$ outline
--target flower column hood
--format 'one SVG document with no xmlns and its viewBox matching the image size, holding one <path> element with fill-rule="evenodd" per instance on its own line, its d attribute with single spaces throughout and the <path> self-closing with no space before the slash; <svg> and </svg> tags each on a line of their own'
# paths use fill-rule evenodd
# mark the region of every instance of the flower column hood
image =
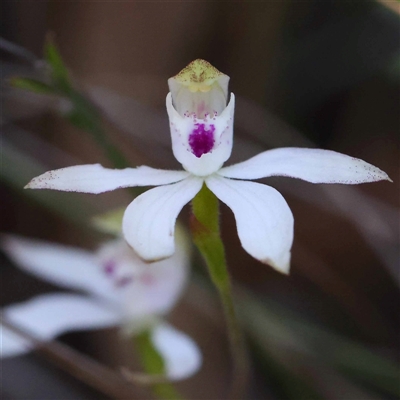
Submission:
<svg viewBox="0 0 400 400">
<path fill-rule="evenodd" d="M 206 61 L 199 59 L 192 62 L 177 75 L 168 80 L 170 91 L 167 97 L 166 102 L 170 124 L 173 154 L 188 172 L 201 177 L 209 175 L 219 170 L 223 164 L 230 156 L 232 150 L 233 136 L 234 97 L 233 93 L 227 106 L 229 77 L 218 70 Z"/>
</svg>

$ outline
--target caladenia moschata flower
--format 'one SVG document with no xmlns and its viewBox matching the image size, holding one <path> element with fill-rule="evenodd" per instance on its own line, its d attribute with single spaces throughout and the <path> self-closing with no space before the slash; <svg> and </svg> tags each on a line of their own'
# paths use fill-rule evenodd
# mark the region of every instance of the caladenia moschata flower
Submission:
<svg viewBox="0 0 400 400">
<path fill-rule="evenodd" d="M 163 320 L 162 316 L 168 313 L 177 302 L 186 284 L 188 275 L 189 254 L 181 240 L 173 257 L 153 264 L 147 264 L 137 257 L 124 240 L 119 239 L 106 243 L 95 252 L 41 241 L 6 235 L 2 237 L 1 248 L 22 270 L 64 288 L 77 290 L 86 294 L 61 292 L 40 295 L 24 302 L 7 306 L 2 309 L 3 318 L 42 341 L 48 341 L 65 332 L 119 326 L 127 336 L 138 335 L 145 331 L 150 332 L 150 340 L 163 359 L 167 378 L 171 380 L 185 379 L 195 373 L 201 367 L 201 353 L 192 339 Z M 16 356 L 30 351 L 32 344 L 4 326 L 0 326 L 2 339 L 1 348 L 1 357 Z"/>
<path fill-rule="evenodd" d="M 144 166 L 119 170 L 104 168 L 98 164 L 75 166 L 47 172 L 31 181 L 26 187 L 33 189 L 48 189 L 99 194 L 120 188 L 138 186 L 158 186 L 135 198 L 125 211 L 123 222 L 123 232 L 127 241 L 144 260 L 158 260 L 171 256 L 174 252 L 174 228 L 177 216 L 184 205 L 194 198 L 204 184 L 223 202 L 232 209 L 235 216 L 239 238 L 243 247 L 250 255 L 282 272 L 289 272 L 290 255 L 293 239 L 293 216 L 286 202 L 279 192 L 270 186 L 247 181 L 272 176 L 283 176 L 301 179 L 313 183 L 357 184 L 382 180 L 390 180 L 385 172 L 365 161 L 328 150 L 301 148 L 282 148 L 265 151 L 243 162 L 226 167 L 222 166 L 230 156 L 233 142 L 233 126 L 235 99 L 233 93 L 228 94 L 228 77 L 203 60 L 195 60 L 169 81 L 170 92 L 167 96 L 166 103 L 170 124 L 173 154 L 185 169 L 181 171 L 160 170 Z"/>
</svg>

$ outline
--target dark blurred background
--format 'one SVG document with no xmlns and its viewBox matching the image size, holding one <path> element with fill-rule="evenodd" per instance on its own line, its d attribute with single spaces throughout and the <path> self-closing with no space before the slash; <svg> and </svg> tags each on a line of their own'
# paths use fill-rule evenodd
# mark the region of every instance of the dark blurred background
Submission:
<svg viewBox="0 0 400 400">
<path fill-rule="evenodd" d="M 285 146 L 326 148 L 361 158 L 387 172 L 394 182 L 381 182 L 357 186 L 316 185 L 284 178 L 271 178 L 264 180 L 282 192 L 295 215 L 295 236 L 291 274 L 287 278 L 250 258 L 240 247 L 231 211 L 222 205 L 222 226 L 230 269 L 236 285 L 259 302 L 253 308 L 239 296 L 254 363 L 249 399 L 396 399 L 396 379 L 382 367 L 377 375 L 371 354 L 390 363 L 399 363 L 399 159 L 400 7 L 397 1 L 363 1 L 167 2 L 19 2 L 2 0 L 1 37 L 29 51 L 22 56 L 12 49 L 2 47 L 2 114 L 1 231 L 94 248 L 103 237 L 84 226 L 84 216 L 129 203 L 130 193 L 112 193 L 97 197 L 75 194 L 28 194 L 20 188 L 39 172 L 79 163 L 101 162 L 109 165 L 98 146 L 88 136 L 62 118 L 63 102 L 9 87 L 8 78 L 18 75 L 40 77 L 39 59 L 43 58 L 43 44 L 50 31 L 78 87 L 100 108 L 108 134 L 134 166 L 144 164 L 156 167 L 180 167 L 170 151 L 168 124 L 164 105 L 168 79 L 197 57 L 205 59 L 231 77 L 230 90 L 236 94 L 235 145 L 230 164 L 270 148 Z M 174 312 L 171 319 L 194 335 L 204 352 L 205 362 L 201 373 L 180 385 L 189 399 L 223 399 L 229 377 L 226 340 L 217 302 L 208 308 L 189 290 L 183 302 Z M 2 395 L 4 399 L 92 399 L 107 398 L 34 354 L 2 361 Z M 115 332 L 106 331 L 63 335 L 63 342 L 112 366 L 119 366 Z M 24 300 L 37 293 L 56 289 L 16 270 L 4 256 L 2 268 L 2 304 Z M 307 352 L 286 338 L 289 333 L 292 339 L 307 343 Z M 264 320 L 255 311 L 261 305 Z M 181 220 L 187 224 L 187 211 Z"/>
</svg>

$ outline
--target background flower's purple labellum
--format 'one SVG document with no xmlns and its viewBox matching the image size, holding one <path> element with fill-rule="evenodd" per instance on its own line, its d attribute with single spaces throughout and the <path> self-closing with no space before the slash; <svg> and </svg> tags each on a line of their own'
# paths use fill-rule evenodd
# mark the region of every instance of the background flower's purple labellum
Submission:
<svg viewBox="0 0 400 400">
<path fill-rule="evenodd" d="M 124 276 L 117 280 L 115 285 L 119 288 L 124 287 L 133 282 L 134 281 L 134 277 L 132 276 Z"/>
<path fill-rule="evenodd" d="M 105 273 L 110 276 L 114 274 L 116 268 L 116 264 L 114 260 L 110 260 L 105 263 L 103 268 Z"/>
</svg>

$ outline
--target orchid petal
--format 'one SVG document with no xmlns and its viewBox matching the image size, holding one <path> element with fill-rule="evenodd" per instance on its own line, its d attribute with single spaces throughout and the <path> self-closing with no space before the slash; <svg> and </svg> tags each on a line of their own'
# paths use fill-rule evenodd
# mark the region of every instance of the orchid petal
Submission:
<svg viewBox="0 0 400 400">
<path fill-rule="evenodd" d="M 172 380 L 179 380 L 187 378 L 193 375 L 200 369 L 202 362 L 202 356 L 200 350 L 195 342 L 187 335 L 168 324 L 163 323 L 156 326 L 151 333 L 151 339 L 155 347 L 162 356 L 165 363 L 167 377 Z"/>
<path fill-rule="evenodd" d="M 3 235 L 0 244 L 1 249 L 13 260 L 18 267 L 27 272 L 47 281 L 65 288 L 83 290 L 92 293 L 96 293 L 103 296 L 110 293 L 112 289 L 110 281 L 101 270 L 98 262 L 93 253 L 78 248 L 60 245 L 38 240 L 33 240 L 11 235 Z"/>
<path fill-rule="evenodd" d="M 301 179 L 313 183 L 330 183 L 357 184 L 382 180 L 390 180 L 387 174 L 378 168 L 362 160 L 329 150 L 302 148 L 281 148 L 266 151 L 255 156 L 246 161 L 230 166 L 221 169 L 218 174 L 227 178 L 246 179 L 257 179 L 270 176 L 286 176 Z"/>
<path fill-rule="evenodd" d="M 271 187 L 253 182 L 237 181 L 212 175 L 206 181 L 207 186 L 219 199 L 232 209 L 236 220 L 239 238 L 243 247 L 250 255 L 284 273 L 289 273 L 290 251 L 293 240 L 293 229 L 294 219 L 288 205 L 280 193 Z"/>
<path fill-rule="evenodd" d="M 28 352 L 33 348 L 32 343 L 28 340 L 19 335 L 8 328 L 0 324 L 0 358 L 12 357 L 16 356 L 21 355 Z"/>
<path fill-rule="evenodd" d="M 184 171 L 172 171 L 155 169 L 145 166 L 141 166 L 136 168 L 116 169 L 103 168 L 100 164 L 90 164 L 88 165 L 80 165 L 49 171 L 37 177 L 33 178 L 25 188 L 34 189 L 46 189 L 97 194 L 121 188 L 139 186 L 150 186 L 170 184 L 186 178 L 189 174 Z"/>
<path fill-rule="evenodd" d="M 190 177 L 182 181 L 174 184 L 159 187 L 149 190 L 136 198 L 126 209 L 123 220 L 123 231 L 125 238 L 141 258 L 147 261 L 157 261 L 171 256 L 175 252 L 174 239 L 174 230 L 176 219 L 183 206 L 191 200 L 202 187 L 203 180 L 195 177 Z"/>
<path fill-rule="evenodd" d="M 57 294 L 48 294 L 39 296 L 25 302 L 8 306 L 3 309 L 3 313 L 4 319 L 22 329 L 36 338 L 43 341 L 48 341 L 61 334 L 70 331 L 104 328 L 117 325 L 121 322 L 121 316 L 117 310 L 111 307 L 108 307 L 99 302 L 87 297 L 77 295 L 56 293 Z"/>
</svg>

